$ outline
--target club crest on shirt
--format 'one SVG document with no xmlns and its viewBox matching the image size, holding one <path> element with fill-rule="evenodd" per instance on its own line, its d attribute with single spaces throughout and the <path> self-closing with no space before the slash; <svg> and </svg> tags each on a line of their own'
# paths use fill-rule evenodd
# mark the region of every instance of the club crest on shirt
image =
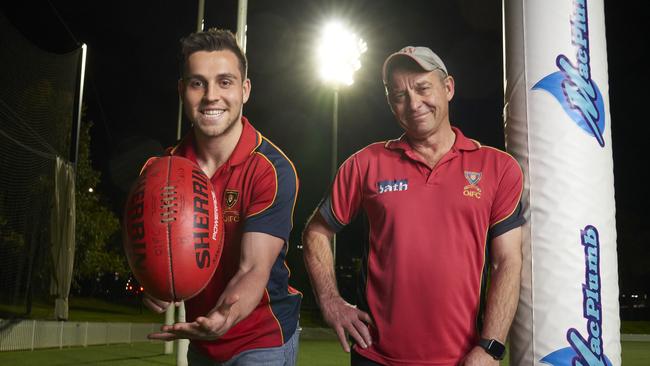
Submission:
<svg viewBox="0 0 650 366">
<path fill-rule="evenodd" d="M 477 184 L 481 180 L 482 174 L 481 172 L 464 171 L 464 175 L 466 179 L 469 184 L 463 187 L 463 195 L 467 197 L 471 197 L 473 198 L 480 199 L 481 195 L 481 190 Z"/>
<path fill-rule="evenodd" d="M 408 190 L 408 179 L 403 179 L 399 180 L 391 180 L 381 181 L 377 182 L 378 193 L 381 194 L 388 192 L 404 191 Z"/>
<path fill-rule="evenodd" d="M 225 198 L 226 208 L 229 209 L 233 207 L 237 202 L 238 200 L 239 192 L 235 190 L 226 190 L 225 193 Z"/>
<path fill-rule="evenodd" d="M 233 209 L 238 201 L 239 195 L 239 191 L 227 189 L 224 194 L 225 207 L 223 211 L 224 219 L 224 223 L 228 224 L 240 222 L 240 213 L 237 208 Z"/>
</svg>

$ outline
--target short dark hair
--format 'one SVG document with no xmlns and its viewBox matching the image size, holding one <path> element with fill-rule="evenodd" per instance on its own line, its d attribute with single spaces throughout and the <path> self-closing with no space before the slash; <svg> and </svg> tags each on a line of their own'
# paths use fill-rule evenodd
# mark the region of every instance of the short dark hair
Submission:
<svg viewBox="0 0 650 366">
<path fill-rule="evenodd" d="M 215 28 L 211 28 L 205 31 L 192 33 L 186 37 L 182 38 L 180 42 L 179 69 L 181 78 L 184 77 L 186 71 L 185 67 L 188 59 L 191 54 L 200 51 L 215 51 L 228 50 L 233 52 L 239 60 L 239 68 L 242 76 L 242 80 L 245 80 L 247 76 L 247 58 L 237 42 L 234 34 L 229 30 Z"/>
</svg>

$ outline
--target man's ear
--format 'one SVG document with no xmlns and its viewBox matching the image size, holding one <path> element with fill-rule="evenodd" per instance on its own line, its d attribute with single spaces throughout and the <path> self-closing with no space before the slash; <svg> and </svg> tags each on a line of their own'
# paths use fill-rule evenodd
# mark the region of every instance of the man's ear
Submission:
<svg viewBox="0 0 650 366">
<path fill-rule="evenodd" d="M 243 83 L 242 89 L 243 91 L 243 103 L 246 103 L 249 98 L 252 85 L 250 79 L 247 78 Z"/>
<path fill-rule="evenodd" d="M 447 76 L 444 81 L 445 89 L 446 89 L 447 101 L 451 101 L 455 93 L 455 81 L 453 77 L 451 76 Z"/>
</svg>

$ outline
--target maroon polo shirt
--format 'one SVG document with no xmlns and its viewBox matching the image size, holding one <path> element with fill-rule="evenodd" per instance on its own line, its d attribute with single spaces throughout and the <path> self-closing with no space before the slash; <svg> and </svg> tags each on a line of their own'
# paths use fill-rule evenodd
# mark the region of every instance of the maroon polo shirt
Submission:
<svg viewBox="0 0 650 366">
<path fill-rule="evenodd" d="M 210 178 L 222 208 L 225 234 L 223 251 L 219 266 L 209 285 L 199 294 L 186 302 L 187 322 L 193 321 L 199 316 L 204 316 L 212 310 L 227 285 L 239 268 L 242 236 L 244 232 L 260 232 L 275 236 L 285 241 L 285 246 L 274 263 L 261 301 L 249 316 L 242 320 L 216 341 L 192 341 L 193 346 L 215 360 L 225 361 L 246 350 L 282 346 L 296 331 L 302 294 L 288 285 L 290 272 L 285 260 L 288 249 L 288 241 L 293 222 L 293 213 L 298 191 L 298 178 L 294 165 L 281 150 L 255 130 L 246 118 L 242 116 L 243 131 L 236 147 L 230 157 Z M 192 130 L 179 144 L 168 152 L 172 155 L 182 156 L 196 162 L 194 135 Z"/>
</svg>

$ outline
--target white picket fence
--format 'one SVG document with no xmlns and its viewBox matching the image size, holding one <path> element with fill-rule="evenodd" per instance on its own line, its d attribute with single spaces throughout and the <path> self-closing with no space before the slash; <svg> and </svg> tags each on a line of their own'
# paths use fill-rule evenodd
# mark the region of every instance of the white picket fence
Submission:
<svg viewBox="0 0 650 366">
<path fill-rule="evenodd" d="M 42 348 L 58 348 L 78 346 L 105 345 L 120 343 L 148 342 L 147 335 L 160 328 L 161 324 L 151 323 L 113 323 L 79 322 L 50 321 L 34 320 L 6 320 L 0 319 L 0 351 L 31 350 Z"/>
</svg>

